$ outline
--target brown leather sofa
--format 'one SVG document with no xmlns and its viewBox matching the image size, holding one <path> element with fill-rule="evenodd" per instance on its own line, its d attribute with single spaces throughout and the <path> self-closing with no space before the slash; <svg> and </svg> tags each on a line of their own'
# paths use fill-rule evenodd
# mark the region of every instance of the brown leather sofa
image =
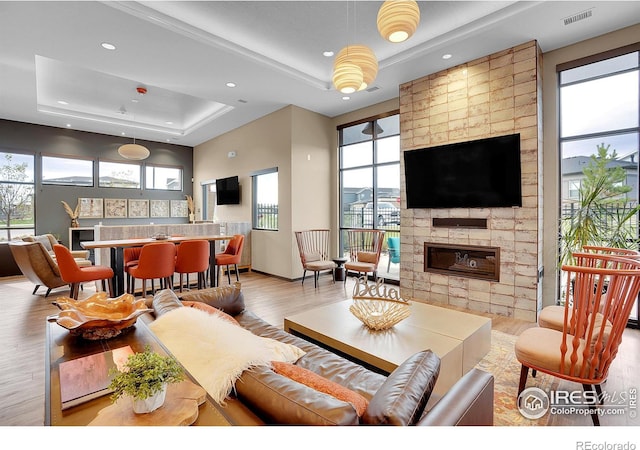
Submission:
<svg viewBox="0 0 640 450">
<path fill-rule="evenodd" d="M 234 393 L 225 402 L 223 413 L 233 425 L 289 424 L 294 425 L 493 425 L 493 375 L 473 368 L 450 389 L 442 398 L 429 400 L 439 372 L 440 359 L 428 349 L 414 355 L 387 377 L 348 360 L 314 344 L 292 335 L 266 322 L 246 309 L 239 282 L 234 285 L 177 294 L 170 290 L 159 291 L 152 300 L 153 315 L 149 320 L 183 306 L 182 302 L 204 302 L 234 317 L 240 325 L 257 335 L 274 339 L 297 346 L 306 352 L 295 364 L 362 395 L 369 401 L 366 410 L 359 418 L 350 404 L 285 377 L 264 366 L 245 371 L 235 385 Z"/>
</svg>

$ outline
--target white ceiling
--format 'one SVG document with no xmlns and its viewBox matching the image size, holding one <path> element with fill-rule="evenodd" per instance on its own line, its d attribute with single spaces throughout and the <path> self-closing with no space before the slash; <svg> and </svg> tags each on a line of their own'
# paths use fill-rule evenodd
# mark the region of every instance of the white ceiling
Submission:
<svg viewBox="0 0 640 450">
<path fill-rule="evenodd" d="M 421 21 L 415 35 L 403 44 L 391 44 L 380 38 L 375 23 L 380 1 L 350 1 L 194 1 L 107 2 L 87 1 L 56 2 L 0 1 L 0 118 L 114 135 L 194 146 L 290 104 L 332 117 L 397 97 L 399 84 L 535 39 L 545 52 L 640 22 L 640 2 L 522 1 L 420 1 Z M 347 44 L 364 44 L 373 49 L 379 61 L 379 72 L 372 89 L 352 94 L 348 101 L 331 86 L 333 58 L 321 55 L 324 50 L 338 51 Z M 565 26 L 563 19 L 591 9 L 591 17 Z M 116 50 L 103 50 L 102 42 L 114 43 Z M 138 95 L 136 87 L 146 87 L 146 95 Z M 234 89 L 224 86 L 229 80 L 238 84 Z M 441 59 L 446 52 L 454 55 L 449 60 Z"/>
</svg>

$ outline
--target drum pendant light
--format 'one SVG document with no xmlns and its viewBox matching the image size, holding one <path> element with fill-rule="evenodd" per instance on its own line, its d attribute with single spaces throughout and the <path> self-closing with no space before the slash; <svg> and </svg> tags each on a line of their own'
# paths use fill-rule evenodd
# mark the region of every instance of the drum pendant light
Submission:
<svg viewBox="0 0 640 450">
<path fill-rule="evenodd" d="M 133 143 L 121 145 L 118 149 L 118 153 L 123 157 L 127 159 L 136 160 L 144 160 L 150 155 L 150 151 L 145 147 L 141 145 L 135 143 L 135 138 Z"/>
<path fill-rule="evenodd" d="M 135 135 L 132 143 L 121 145 L 118 149 L 118 153 L 124 158 L 132 160 L 143 160 L 150 156 L 150 151 L 145 147 L 141 145 L 135 143 Z M 136 88 L 136 92 L 141 96 L 144 96 L 147 92 L 147 88 L 140 86 Z M 123 106 L 122 111 L 126 111 Z"/>
<path fill-rule="evenodd" d="M 383 38 L 393 43 L 403 42 L 413 35 L 417 28 L 420 18 L 420 11 L 417 2 L 412 0 L 386 0 L 381 6 L 378 12 L 377 21 L 377 26 L 380 33 Z"/>
</svg>

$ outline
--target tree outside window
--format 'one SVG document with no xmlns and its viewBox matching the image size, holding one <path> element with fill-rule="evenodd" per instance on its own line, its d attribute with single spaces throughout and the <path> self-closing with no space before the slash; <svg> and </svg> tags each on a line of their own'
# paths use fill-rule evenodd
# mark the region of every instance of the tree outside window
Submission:
<svg viewBox="0 0 640 450">
<path fill-rule="evenodd" d="M 28 234 L 33 233 L 34 223 L 34 191 L 33 156 L 8 153 L 0 153 L 0 240 L 10 240 L 17 234 Z"/>
</svg>

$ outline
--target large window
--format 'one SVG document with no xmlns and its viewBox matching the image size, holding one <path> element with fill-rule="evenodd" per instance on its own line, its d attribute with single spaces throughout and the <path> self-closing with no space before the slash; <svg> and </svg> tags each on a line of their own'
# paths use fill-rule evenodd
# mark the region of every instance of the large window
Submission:
<svg viewBox="0 0 640 450">
<path fill-rule="evenodd" d="M 137 163 L 122 163 L 106 161 L 99 161 L 99 187 L 130 188 L 140 189 L 141 185 L 141 166 Z"/>
<path fill-rule="evenodd" d="M 145 183 L 146 189 L 169 190 L 178 191 L 182 190 L 182 168 L 169 166 L 160 166 L 147 164 L 145 174 Z"/>
<path fill-rule="evenodd" d="M 273 168 L 256 173 L 252 175 L 253 203 L 253 228 L 261 230 L 278 230 L 278 173 L 277 168 Z"/>
<path fill-rule="evenodd" d="M 561 215 L 566 220 L 576 216 L 580 207 L 581 188 L 589 186 L 589 175 L 583 170 L 596 160 L 605 161 L 607 169 L 617 170 L 621 174 L 618 180 L 612 180 L 608 189 L 612 194 L 605 206 L 613 218 L 622 216 L 636 206 L 638 201 L 638 164 L 640 140 L 640 52 L 627 49 L 587 61 L 572 63 L 559 68 L 560 100 L 560 137 L 559 141 L 561 168 Z M 638 235 L 638 223 L 636 215 L 626 225 L 633 247 Z M 637 323 L 638 311 L 635 307 L 631 320 Z M 607 149 L 607 157 L 603 158 L 599 150 Z"/>
<path fill-rule="evenodd" d="M 67 185 L 91 187 L 94 185 L 93 160 L 65 157 L 43 156 L 42 157 L 42 184 L 61 185 Z"/>
<path fill-rule="evenodd" d="M 340 195 L 340 235 L 342 248 L 344 248 L 346 230 L 351 228 L 380 229 L 386 230 L 385 236 L 399 236 L 400 220 L 400 147 L 399 114 L 392 115 L 346 126 L 339 129 Z M 386 243 L 383 247 L 383 254 L 379 268 L 389 268 L 389 273 L 383 276 L 392 279 L 399 279 L 399 269 L 397 264 L 386 264 Z"/>
<path fill-rule="evenodd" d="M 10 240 L 22 235 L 34 235 L 35 224 L 34 209 L 35 202 L 34 195 L 34 155 L 0 152 L 0 241 Z"/>
</svg>

